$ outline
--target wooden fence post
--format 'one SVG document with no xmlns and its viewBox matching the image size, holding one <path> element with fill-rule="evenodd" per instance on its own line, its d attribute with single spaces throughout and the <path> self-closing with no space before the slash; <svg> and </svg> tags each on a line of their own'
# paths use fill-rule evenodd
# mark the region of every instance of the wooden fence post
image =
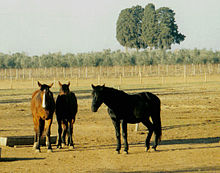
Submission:
<svg viewBox="0 0 220 173">
<path fill-rule="evenodd" d="M 88 70 L 86 65 L 85 72 L 85 77 L 87 80 L 88 76 Z"/>
<path fill-rule="evenodd" d="M 80 76 L 81 74 L 81 70 L 79 66 L 78 73 L 78 78 L 82 77 Z"/>
<path fill-rule="evenodd" d="M 7 69 L 5 69 L 5 77 L 3 78 L 7 79 Z"/>
<path fill-rule="evenodd" d="M 56 87 L 56 80 L 54 76 L 54 87 Z"/>
<path fill-rule="evenodd" d="M 120 86 L 122 83 L 122 74 L 120 74 Z"/>
<path fill-rule="evenodd" d="M 18 69 L 16 69 L 16 80 L 19 78 Z"/>
<path fill-rule="evenodd" d="M 184 82 L 186 82 L 186 65 L 184 65 Z"/>
<path fill-rule="evenodd" d="M 164 76 L 162 76 L 161 80 L 163 81 L 161 81 L 163 86 L 164 82 Z"/>
<path fill-rule="evenodd" d="M 13 80 L 11 76 L 10 78 L 10 89 L 14 88 L 13 87 Z"/>
<path fill-rule="evenodd" d="M 76 85 L 78 88 L 78 76 L 76 76 Z"/>
<path fill-rule="evenodd" d="M 34 88 L 34 78 L 32 76 L 32 88 Z"/>
<path fill-rule="evenodd" d="M 166 65 L 166 75 L 169 76 L 169 65 Z"/>
<path fill-rule="evenodd" d="M 160 76 L 160 65 L 158 63 L 158 76 Z"/>
<path fill-rule="evenodd" d="M 139 76 L 140 84 L 142 84 L 142 74 L 143 73 L 139 72 Z"/>
<path fill-rule="evenodd" d="M 99 86 L 101 82 L 100 75 L 101 74 L 98 74 L 98 84 Z"/>
</svg>

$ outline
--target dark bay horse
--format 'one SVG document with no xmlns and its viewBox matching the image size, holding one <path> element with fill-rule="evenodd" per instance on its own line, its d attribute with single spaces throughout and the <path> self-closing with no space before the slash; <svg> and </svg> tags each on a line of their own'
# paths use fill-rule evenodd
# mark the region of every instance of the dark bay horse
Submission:
<svg viewBox="0 0 220 173">
<path fill-rule="evenodd" d="M 120 123 L 122 127 L 122 133 L 124 140 L 124 151 L 128 154 L 127 130 L 127 123 L 137 123 L 141 122 L 148 128 L 149 132 L 147 137 L 145 141 L 146 151 L 148 151 L 150 147 L 150 140 L 154 131 L 155 135 L 155 143 L 153 147 L 155 151 L 156 148 L 161 139 L 162 133 L 161 127 L 160 108 L 161 105 L 160 100 L 157 96 L 149 92 L 144 92 L 136 94 L 131 95 L 124 92 L 120 90 L 117 90 L 113 88 L 105 87 L 105 85 L 101 86 L 100 85 L 96 86 L 92 85 L 93 90 L 92 93 L 93 99 L 91 108 L 93 112 L 96 112 L 103 102 L 108 108 L 108 112 L 112 120 L 115 129 L 117 141 L 117 145 L 116 152 L 120 153 L 121 146 L 120 127 Z M 153 122 L 149 121 L 150 116 Z"/>
<path fill-rule="evenodd" d="M 55 102 L 53 97 L 53 93 L 50 90 L 51 86 L 52 88 L 53 82 L 51 85 L 41 84 L 39 81 L 38 83 L 40 89 L 35 91 L 32 95 L 31 105 L 31 109 L 33 118 L 35 134 L 34 141 L 34 149 L 38 152 L 40 152 L 40 138 L 42 137 L 44 130 L 46 133 L 46 144 L 48 147 L 48 152 L 52 151 L 51 143 L 50 140 L 51 126 L 53 118 L 53 114 L 55 110 Z"/>
<path fill-rule="evenodd" d="M 68 134 L 68 141 L 67 145 L 68 145 L 73 148 L 74 147 L 73 138 L 72 140 L 73 129 L 73 125 L 75 121 L 75 118 L 78 108 L 77 100 L 75 94 L 69 90 L 70 82 L 67 84 L 62 84 L 59 82 L 58 82 L 60 86 L 60 92 L 57 98 L 56 103 L 56 116 L 58 124 L 58 141 L 57 148 L 62 148 L 65 144 L 66 146 L 66 134 Z M 62 135 L 62 139 L 61 137 Z"/>
</svg>

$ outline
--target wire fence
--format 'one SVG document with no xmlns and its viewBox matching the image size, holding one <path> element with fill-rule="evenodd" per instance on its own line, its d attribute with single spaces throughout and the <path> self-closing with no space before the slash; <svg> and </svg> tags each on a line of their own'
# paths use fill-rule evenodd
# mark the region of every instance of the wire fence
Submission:
<svg viewBox="0 0 220 173">
<path fill-rule="evenodd" d="M 216 74 L 220 74 L 220 64 L 202 64 L 196 65 L 193 64 L 189 65 L 172 65 L 138 66 L 120 66 L 106 67 L 102 66 L 96 67 L 87 67 L 65 68 L 40 68 L 32 69 L 34 68 L 28 69 L 0 69 L 0 80 L 11 79 L 15 80 L 22 79 L 26 79 L 39 78 L 43 79 L 58 78 L 81 78 L 85 79 L 90 78 L 97 78 L 98 76 L 103 77 L 129 77 L 140 76 L 140 75 L 144 77 L 149 76 L 190 76 L 201 75 L 208 74 L 206 75 Z"/>
<path fill-rule="evenodd" d="M 104 83 L 108 84 L 109 83 L 117 85 L 136 83 L 141 84 L 147 84 L 151 83 L 160 84 L 180 82 L 199 81 L 206 82 L 211 79 L 211 76 L 215 76 L 215 81 L 220 73 L 220 64 L 193 64 L 189 65 L 176 65 L 134 66 L 114 66 L 110 67 L 106 66 L 92 67 L 62 68 L 54 68 L 20 69 L 0 69 L 0 88 L 17 88 L 21 87 L 20 84 L 24 88 L 37 88 L 36 81 L 39 80 L 43 80 L 47 82 L 51 82 L 55 83 L 59 80 L 71 81 L 76 86 L 85 86 L 91 83 L 95 83 L 100 84 Z"/>
</svg>

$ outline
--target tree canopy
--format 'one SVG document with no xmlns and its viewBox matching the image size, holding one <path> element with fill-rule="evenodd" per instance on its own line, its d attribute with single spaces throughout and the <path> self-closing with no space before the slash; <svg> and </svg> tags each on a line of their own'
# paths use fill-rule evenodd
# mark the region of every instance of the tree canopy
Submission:
<svg viewBox="0 0 220 173">
<path fill-rule="evenodd" d="M 150 3 L 143 8 L 139 5 L 124 9 L 120 13 L 117 21 L 116 30 L 116 37 L 119 43 L 123 46 L 127 48 L 134 48 L 138 49 L 143 48 L 158 49 L 156 48 L 165 49 L 171 49 L 171 44 L 180 44 L 181 41 L 184 41 L 185 37 L 183 34 L 179 33 L 177 24 L 175 22 L 175 14 L 173 10 L 167 7 L 162 7 L 156 10 L 154 4 Z"/>
<path fill-rule="evenodd" d="M 123 46 L 127 48 L 134 48 L 138 49 L 146 47 L 146 44 L 145 46 L 141 36 L 142 32 L 142 20 L 144 9 L 140 6 L 138 5 L 131 8 L 127 8 L 121 11 L 118 18 L 116 26 L 116 37 L 119 43 Z"/>
<path fill-rule="evenodd" d="M 36 68 L 59 67 L 70 67 L 93 66 L 113 66 L 136 65 L 145 65 L 168 64 L 199 64 L 216 63 L 220 63 L 220 51 L 204 50 L 206 49 L 200 50 L 199 49 L 189 50 L 185 49 L 173 51 L 157 50 L 145 50 L 143 51 L 126 53 L 119 50 L 115 51 L 111 51 L 109 48 L 100 52 L 81 53 L 75 54 L 70 53 L 64 54 L 60 52 L 54 53 L 44 54 L 40 56 L 29 56 L 24 53 L 18 53 L 8 54 L 0 53 L 0 69 L 15 68 L 19 69 L 26 68 Z"/>
<path fill-rule="evenodd" d="M 144 41 L 152 50 L 153 47 L 157 47 L 157 38 L 158 30 L 157 19 L 155 10 L 155 6 L 153 4 L 149 4 L 145 7 L 144 11 L 144 15 L 142 21 L 142 37 Z"/>
<path fill-rule="evenodd" d="M 176 23 L 175 25 L 175 15 L 174 11 L 166 7 L 162 7 L 157 10 L 156 11 L 158 26 L 158 47 L 162 49 L 171 49 L 171 45 L 176 43 L 181 44 L 179 43 L 185 39 L 185 36 L 182 34 L 178 32 L 178 27 Z"/>
</svg>

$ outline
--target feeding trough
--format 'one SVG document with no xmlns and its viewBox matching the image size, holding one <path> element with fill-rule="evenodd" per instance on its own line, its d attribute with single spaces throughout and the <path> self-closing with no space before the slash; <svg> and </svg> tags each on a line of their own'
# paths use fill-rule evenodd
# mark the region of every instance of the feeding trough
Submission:
<svg viewBox="0 0 220 173">
<path fill-rule="evenodd" d="M 34 143 L 34 136 L 9 136 L 5 137 L 0 137 L 0 145 L 4 146 L 8 146 L 12 147 L 18 145 L 33 145 Z M 57 136 L 52 136 L 50 137 L 51 139 L 51 144 L 56 144 Z M 46 141 L 46 137 L 43 137 L 41 140 L 41 144 L 44 145 L 45 145 Z"/>
</svg>

